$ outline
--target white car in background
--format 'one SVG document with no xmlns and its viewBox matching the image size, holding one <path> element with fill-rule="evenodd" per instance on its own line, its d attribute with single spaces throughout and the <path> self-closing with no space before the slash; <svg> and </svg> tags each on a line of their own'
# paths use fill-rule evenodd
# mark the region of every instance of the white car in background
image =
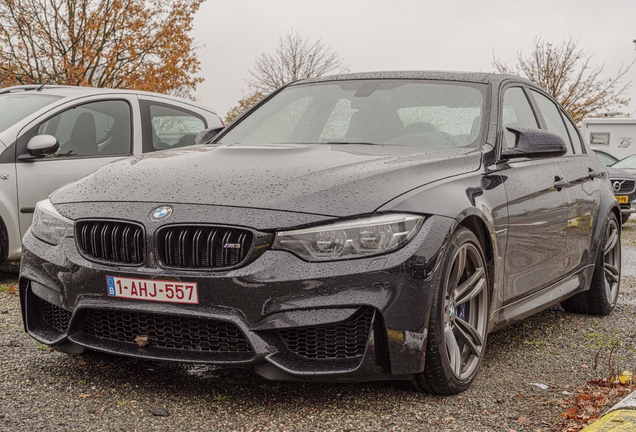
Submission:
<svg viewBox="0 0 636 432">
<path fill-rule="evenodd" d="M 66 86 L 30 85 L 0 89 L 0 195 L 0 263 L 19 260 L 21 256 L 21 239 L 31 224 L 36 203 L 60 187 L 87 175 L 109 162 L 124 157 L 195 144 L 195 135 L 208 128 L 223 128 L 223 122 L 213 110 L 187 100 L 156 93 L 125 90 Z"/>
</svg>

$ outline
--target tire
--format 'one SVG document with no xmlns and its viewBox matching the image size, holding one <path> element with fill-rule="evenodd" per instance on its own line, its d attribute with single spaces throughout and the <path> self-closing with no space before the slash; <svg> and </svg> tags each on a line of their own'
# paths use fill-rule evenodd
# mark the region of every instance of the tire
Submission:
<svg viewBox="0 0 636 432">
<path fill-rule="evenodd" d="M 632 214 L 625 214 L 621 216 L 621 224 L 625 224 L 629 219 L 631 215 Z"/>
<path fill-rule="evenodd" d="M 2 218 L 0 218 L 0 264 L 2 264 L 6 261 L 8 254 L 9 247 L 8 240 L 8 235 Z"/>
<path fill-rule="evenodd" d="M 620 283 L 621 255 L 620 232 L 620 226 L 616 217 L 612 212 L 606 222 L 597 256 L 594 270 L 589 289 L 561 302 L 562 307 L 566 312 L 583 314 L 600 315 L 608 315 L 614 308 L 617 302 Z"/>
<path fill-rule="evenodd" d="M 479 241 L 470 230 L 460 227 L 452 236 L 442 256 L 442 264 L 435 284 L 436 288 L 429 323 L 425 370 L 413 377 L 412 384 L 418 390 L 433 394 L 448 395 L 457 394 L 466 390 L 474 380 L 479 370 L 485 352 L 488 320 L 489 298 L 489 286 L 484 255 Z"/>
</svg>

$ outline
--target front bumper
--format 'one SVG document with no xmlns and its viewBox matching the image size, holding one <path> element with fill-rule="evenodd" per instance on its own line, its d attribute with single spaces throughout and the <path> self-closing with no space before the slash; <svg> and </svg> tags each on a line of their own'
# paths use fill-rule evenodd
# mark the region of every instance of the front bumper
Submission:
<svg viewBox="0 0 636 432">
<path fill-rule="evenodd" d="M 158 267 L 150 251 L 143 266 L 132 268 L 96 263 L 80 255 L 73 238 L 66 238 L 57 247 L 46 244 L 26 233 L 20 280 L 20 290 L 25 328 L 31 336 L 43 343 L 56 347 L 79 347 L 140 358 L 251 367 L 268 379 L 301 379 L 340 380 L 397 379 L 423 371 L 427 331 L 437 257 L 455 220 L 434 216 L 427 219 L 417 236 L 405 247 L 391 254 L 370 258 L 327 263 L 308 263 L 287 252 L 269 250 L 243 267 L 227 271 L 166 270 Z M 106 275 L 150 279 L 170 279 L 199 283 L 199 305 L 181 305 L 114 298 L 106 296 Z M 146 225 L 148 238 L 161 226 Z"/>
<path fill-rule="evenodd" d="M 621 214 L 631 214 L 636 213 L 636 201 L 631 201 L 630 203 L 626 204 L 622 204 L 620 205 L 621 209 Z"/>
<path fill-rule="evenodd" d="M 630 189 L 632 190 L 618 192 L 614 191 L 615 197 L 627 197 L 627 202 L 619 202 L 621 213 L 623 215 L 628 215 L 636 212 L 636 189 Z M 611 178 L 612 185 L 615 181 L 624 181 L 630 179 L 616 178 Z"/>
</svg>

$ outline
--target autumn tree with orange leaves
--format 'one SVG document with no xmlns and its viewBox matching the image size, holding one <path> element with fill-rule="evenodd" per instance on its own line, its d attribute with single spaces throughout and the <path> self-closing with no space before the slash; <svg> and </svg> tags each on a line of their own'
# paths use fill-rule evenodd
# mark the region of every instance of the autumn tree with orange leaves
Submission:
<svg viewBox="0 0 636 432">
<path fill-rule="evenodd" d="M 187 34 L 191 30 L 194 14 L 204 0 L 1 0 L 0 5 L 0 85 L 31 84 L 55 84 L 134 89 L 188 96 L 203 79 L 195 76 L 200 68 L 192 38 Z"/>
</svg>

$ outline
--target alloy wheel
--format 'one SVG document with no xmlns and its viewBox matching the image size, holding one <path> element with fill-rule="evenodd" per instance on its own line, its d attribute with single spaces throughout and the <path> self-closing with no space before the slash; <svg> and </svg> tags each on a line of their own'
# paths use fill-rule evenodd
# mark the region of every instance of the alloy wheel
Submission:
<svg viewBox="0 0 636 432">
<path fill-rule="evenodd" d="M 618 293 L 620 274 L 620 234 L 617 222 L 611 218 L 606 229 L 606 241 L 604 249 L 604 257 L 603 261 L 604 267 L 604 284 L 606 297 L 609 304 L 614 304 Z"/>
<path fill-rule="evenodd" d="M 444 339 L 452 371 L 455 377 L 460 380 L 470 377 L 479 365 L 480 358 L 483 355 L 487 324 L 487 313 L 488 309 L 487 300 L 487 282 L 484 262 L 477 248 L 471 243 L 466 243 L 459 248 L 454 256 L 450 275 L 447 281 L 446 290 L 444 321 Z"/>
</svg>

